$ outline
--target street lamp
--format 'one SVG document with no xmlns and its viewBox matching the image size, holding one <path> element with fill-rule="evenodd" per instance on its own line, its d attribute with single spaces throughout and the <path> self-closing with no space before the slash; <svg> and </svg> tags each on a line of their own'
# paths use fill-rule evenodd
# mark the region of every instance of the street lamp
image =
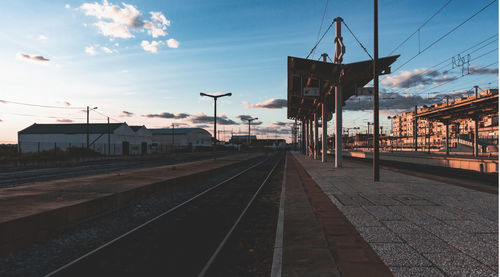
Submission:
<svg viewBox="0 0 500 277">
<path fill-rule="evenodd" d="M 89 135 L 90 131 L 89 118 L 89 112 L 92 110 L 94 110 L 98 108 L 99 107 L 95 107 L 91 109 L 90 110 L 88 105 L 87 107 L 87 111 L 86 109 L 87 115 L 87 126 L 86 135 L 87 149 L 88 149 L 90 145 L 89 144 Z"/>
<path fill-rule="evenodd" d="M 252 121 L 254 120 L 258 120 L 257 116 L 256 118 L 250 118 L 244 119 L 248 121 L 248 146 L 250 146 L 250 126 Z"/>
<path fill-rule="evenodd" d="M 228 96 L 232 96 L 232 93 L 228 93 L 220 95 L 212 95 L 201 92 L 200 95 L 201 96 L 205 96 L 210 97 L 214 99 L 214 135 L 213 147 L 214 159 L 216 159 L 216 152 L 217 134 L 216 126 L 217 118 L 216 112 L 217 108 L 217 99 L 221 97 Z"/>
</svg>

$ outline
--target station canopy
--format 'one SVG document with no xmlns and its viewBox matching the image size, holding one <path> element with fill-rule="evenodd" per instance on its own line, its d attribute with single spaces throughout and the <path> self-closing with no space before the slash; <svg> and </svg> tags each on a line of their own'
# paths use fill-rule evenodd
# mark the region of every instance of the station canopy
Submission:
<svg viewBox="0 0 500 277">
<path fill-rule="evenodd" d="M 357 89 L 363 87 L 373 79 L 373 61 L 369 60 L 347 64 L 337 64 L 313 60 L 294 57 L 288 57 L 288 118 L 301 120 L 305 118 L 312 118 L 313 112 L 320 112 L 322 102 L 327 104 L 328 120 L 335 111 L 334 97 L 336 85 L 342 85 L 343 100 L 344 104 L 347 99 L 356 94 Z M 395 62 L 400 55 L 378 58 L 377 68 L 379 75 L 390 74 L 390 65 Z"/>
<path fill-rule="evenodd" d="M 486 95 L 479 95 L 476 99 L 474 96 L 448 105 L 446 103 L 435 108 L 428 108 L 416 114 L 416 117 L 422 119 L 427 119 L 432 121 L 449 122 L 460 119 L 471 119 L 489 115 L 498 115 L 498 90 L 489 90 Z"/>
</svg>

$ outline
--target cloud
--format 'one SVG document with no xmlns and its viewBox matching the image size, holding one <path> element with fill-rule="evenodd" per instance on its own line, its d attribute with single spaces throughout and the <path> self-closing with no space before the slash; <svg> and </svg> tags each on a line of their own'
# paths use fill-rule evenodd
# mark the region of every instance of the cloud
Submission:
<svg viewBox="0 0 500 277">
<path fill-rule="evenodd" d="M 472 74 L 482 75 L 491 74 L 498 74 L 498 68 L 488 68 L 477 66 L 470 66 L 469 69 L 469 73 Z"/>
<path fill-rule="evenodd" d="M 150 12 L 150 20 L 146 20 L 141 17 L 141 13 L 135 6 L 121 2 L 121 6 L 110 4 L 107 0 L 103 0 L 101 5 L 97 2 L 91 3 L 85 3 L 80 6 L 80 9 L 84 11 L 86 15 L 95 17 L 99 20 L 94 24 L 104 36 L 107 36 L 113 38 L 121 38 L 126 39 L 135 37 L 134 36 L 131 31 L 140 32 L 145 31 L 154 38 L 156 38 L 167 35 L 166 28 L 170 26 L 170 21 L 164 16 L 162 12 Z"/>
<path fill-rule="evenodd" d="M 179 46 L 179 42 L 174 39 L 170 39 L 166 41 L 156 41 L 154 40 L 150 42 L 143 40 L 141 43 L 141 47 L 146 51 L 153 53 L 157 53 L 158 51 L 158 47 L 163 46 L 161 45 L 166 45 L 170 48 L 178 48 Z"/>
<path fill-rule="evenodd" d="M 39 35 L 39 38 L 37 39 L 42 40 L 48 40 L 48 38 L 47 37 L 43 35 Z"/>
<path fill-rule="evenodd" d="M 204 124 L 199 124 L 194 126 L 197 128 L 208 128 L 212 127 L 212 126 Z"/>
<path fill-rule="evenodd" d="M 172 38 L 170 40 L 169 38 L 166 42 L 168 47 L 171 48 L 178 48 L 180 43 L 176 40 Z"/>
<path fill-rule="evenodd" d="M 70 4 L 65 4 L 65 8 L 68 9 L 72 8 L 71 7 Z"/>
<path fill-rule="evenodd" d="M 141 115 L 144 117 L 153 118 L 157 118 L 174 119 L 183 119 L 189 117 L 190 115 L 186 113 L 179 113 L 175 114 L 167 112 L 162 112 L 164 113 L 156 114 L 151 114 Z"/>
<path fill-rule="evenodd" d="M 90 55 L 95 55 L 97 53 L 95 47 L 93 46 L 88 46 L 86 47 L 85 48 L 85 53 L 89 54 Z"/>
<path fill-rule="evenodd" d="M 292 122 L 288 122 L 274 121 L 276 122 L 272 122 L 271 125 L 272 126 L 288 126 L 289 124 L 293 124 Z"/>
<path fill-rule="evenodd" d="M 245 109 L 279 109 L 287 107 L 287 100 L 285 99 L 271 99 L 264 102 L 255 104 L 251 104 L 247 102 L 243 102 Z"/>
<path fill-rule="evenodd" d="M 141 43 L 141 47 L 146 51 L 153 53 L 157 53 L 158 49 L 159 46 L 163 44 L 163 42 L 159 41 L 154 41 L 154 40 L 150 42 L 143 40 Z"/>
<path fill-rule="evenodd" d="M 60 123 L 70 123 L 74 122 L 73 120 L 69 119 L 57 119 L 56 121 Z"/>
<path fill-rule="evenodd" d="M 65 104 L 63 105 L 69 106 L 67 107 L 71 106 L 71 103 L 67 101 L 62 102 Z"/>
<path fill-rule="evenodd" d="M 102 46 L 102 47 L 99 48 L 106 53 L 110 54 L 114 52 L 115 51 L 117 50 L 112 50 L 106 47 Z"/>
<path fill-rule="evenodd" d="M 213 123 L 214 119 L 213 116 L 209 116 L 203 113 L 192 115 L 189 117 L 189 121 L 193 123 Z M 228 118 L 228 117 L 224 115 L 220 115 L 218 116 L 217 117 L 217 124 L 224 125 L 238 125 L 238 123 Z"/>
<path fill-rule="evenodd" d="M 423 69 L 414 69 L 412 72 L 408 71 L 403 71 L 400 75 L 390 76 L 385 77 L 381 81 L 382 84 L 393 88 L 409 88 L 429 85 L 430 84 L 436 85 L 447 82 L 452 81 L 458 78 L 454 76 L 445 75 L 449 72 L 446 71 L 441 73 L 435 70 L 422 68 Z"/>
<path fill-rule="evenodd" d="M 42 56 L 32 56 L 22 53 L 18 53 L 17 56 L 18 58 L 23 59 L 34 61 L 41 62 L 46 62 L 50 61 L 49 59 Z"/>
<path fill-rule="evenodd" d="M 240 119 L 242 121 L 246 123 L 248 123 L 248 120 L 253 118 L 255 118 L 249 115 L 237 115 L 236 117 Z M 249 124 L 254 125 L 261 125 L 262 123 L 262 122 L 258 120 L 254 120 Z"/>
<path fill-rule="evenodd" d="M 394 93 L 382 92 L 380 93 L 379 108 L 381 110 L 412 110 L 416 105 L 420 107 L 424 105 L 430 105 L 443 102 L 446 96 L 451 96 L 455 98 L 466 96 L 472 91 L 468 90 L 459 90 L 451 92 L 435 94 L 428 98 L 424 96 Z M 372 96 L 360 96 L 356 97 L 353 97 L 347 100 L 345 105 L 342 109 L 346 110 L 357 111 L 372 110 L 373 108 Z"/>
<path fill-rule="evenodd" d="M 122 111 L 122 115 L 121 113 L 120 117 L 130 117 L 134 116 L 134 113 L 127 111 Z"/>
</svg>

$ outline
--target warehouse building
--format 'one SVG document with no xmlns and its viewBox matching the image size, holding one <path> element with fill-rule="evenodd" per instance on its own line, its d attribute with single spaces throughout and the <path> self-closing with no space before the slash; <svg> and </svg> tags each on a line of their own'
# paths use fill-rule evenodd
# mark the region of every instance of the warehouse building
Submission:
<svg viewBox="0 0 500 277">
<path fill-rule="evenodd" d="M 152 143 L 151 152 L 169 152 L 174 149 L 183 150 L 187 149 L 194 150 L 198 147 L 209 147 L 212 143 L 212 138 L 211 134 L 207 131 L 201 128 L 165 128 L 161 129 L 148 129 L 152 136 Z"/>
<path fill-rule="evenodd" d="M 140 155 L 148 153 L 152 142 L 152 136 L 148 129 L 144 126 L 130 126 L 125 123 L 113 123 L 109 124 L 105 123 L 79 124 L 38 124 L 36 123 L 18 132 L 18 140 L 19 152 L 24 153 L 56 150 L 65 150 L 71 147 L 87 147 L 87 128 L 88 126 L 89 144 L 89 148 L 104 155 Z"/>
</svg>

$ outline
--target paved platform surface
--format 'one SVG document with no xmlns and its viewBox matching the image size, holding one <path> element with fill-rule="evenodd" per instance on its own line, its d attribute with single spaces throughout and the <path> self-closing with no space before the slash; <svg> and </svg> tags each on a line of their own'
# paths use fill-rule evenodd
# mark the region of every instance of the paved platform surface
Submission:
<svg viewBox="0 0 500 277">
<path fill-rule="evenodd" d="M 166 182 L 183 177 L 197 176 L 196 174 L 209 174 L 213 170 L 227 166 L 256 157 L 261 154 L 243 154 L 212 160 L 207 160 L 135 170 L 105 174 L 87 177 L 70 178 L 61 180 L 8 188 L 0 188 L 0 254 L 8 249 L 13 249 L 30 241 L 46 238 L 54 230 L 82 219 L 125 206 L 132 201 L 141 199 L 150 194 L 167 190 Z"/>
<path fill-rule="evenodd" d="M 288 154 L 285 175 L 284 223 L 282 265 L 282 276 L 392 276 L 390 271 L 342 213 L 335 206 L 305 171 L 296 159 Z"/>
<path fill-rule="evenodd" d="M 498 195 L 473 190 L 440 182 L 402 174 L 381 169 L 381 182 L 373 183 L 372 178 L 372 167 L 343 160 L 343 168 L 335 169 L 331 163 L 324 164 L 300 154 L 294 154 L 296 158 L 331 201 L 342 213 L 389 268 L 395 276 L 498 276 Z"/>
</svg>

